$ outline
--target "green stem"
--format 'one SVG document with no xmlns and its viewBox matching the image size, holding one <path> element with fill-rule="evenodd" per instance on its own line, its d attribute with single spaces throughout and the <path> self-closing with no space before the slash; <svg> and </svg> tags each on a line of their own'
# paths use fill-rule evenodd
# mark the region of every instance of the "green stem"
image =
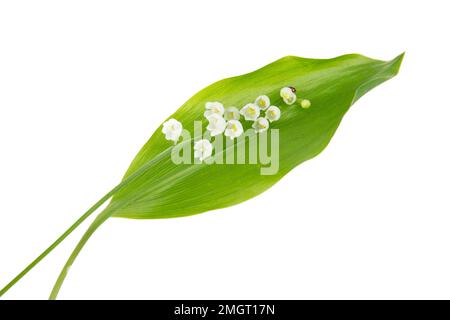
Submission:
<svg viewBox="0 0 450 320">
<path fill-rule="evenodd" d="M 43 252 L 33 261 L 25 268 L 12 280 L 0 291 L 0 297 L 5 293 L 34 267 L 55 248 L 69 235 L 85 220 L 94 212 L 115 193 L 120 185 L 112 190 L 103 197 L 88 210 L 54 242 Z"/>
<path fill-rule="evenodd" d="M 88 240 L 101 224 L 107 220 L 110 216 L 108 210 L 101 212 L 93 222 L 80 240 L 64 266 L 58 277 L 50 295 L 49 300 L 55 300 L 65 279 L 70 268 L 78 255 Z"/>
<path fill-rule="evenodd" d="M 153 159 L 149 161 L 129 176 L 109 192 L 96 203 L 85 213 L 51 245 L 23 270 L 0 291 L 0 297 L 5 293 L 34 267 L 55 248 L 69 235 L 85 220 L 94 212 L 104 203 L 116 193 L 126 187 L 130 183 L 142 176 L 154 163 L 158 161 L 166 155 L 166 153 L 169 153 L 171 148 L 168 148 L 163 152 Z M 101 214 L 99 217 L 103 215 Z"/>
</svg>

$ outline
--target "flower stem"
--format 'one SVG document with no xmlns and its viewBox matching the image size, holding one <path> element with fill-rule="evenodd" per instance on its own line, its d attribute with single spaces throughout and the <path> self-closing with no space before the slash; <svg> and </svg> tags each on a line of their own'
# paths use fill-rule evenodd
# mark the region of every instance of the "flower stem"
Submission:
<svg viewBox="0 0 450 320">
<path fill-rule="evenodd" d="M 94 212 L 105 202 L 116 192 L 118 188 L 116 187 L 104 196 L 87 211 L 71 226 L 54 242 L 43 252 L 33 261 L 25 268 L 12 280 L 0 291 L 0 297 L 5 293 L 16 283 L 24 276 L 45 257 L 54 249 L 69 235 L 83 222 Z"/>
<path fill-rule="evenodd" d="M 52 244 L 32 262 L 24 269 L 0 291 L 0 297 L 5 293 L 54 249 L 84 221 L 104 203 L 115 194 L 124 188 L 129 184 L 145 174 L 152 166 L 156 162 L 170 152 L 171 148 L 168 148 L 162 153 L 146 163 L 126 178 L 97 202 L 87 211 Z M 88 235 L 85 242 L 101 223 L 92 230 L 91 229 L 95 223 L 99 221 L 100 217 L 107 219 L 112 213 L 107 207 L 96 219 L 86 233 L 86 234 L 91 230 L 91 234 Z M 68 270 L 64 269 L 55 285 L 54 291 L 58 292 Z M 73 258 L 74 259 L 78 253 L 78 251 Z M 58 288 L 55 287 L 59 284 Z M 84 245 L 84 242 L 80 248 Z M 84 239 L 84 237 L 80 242 Z M 60 278 L 62 278 L 60 282 Z M 76 251 L 77 247 L 74 252 Z"/>
<path fill-rule="evenodd" d="M 80 240 L 64 266 L 59 275 L 53 288 L 49 298 L 51 300 L 55 300 L 71 266 L 82 249 L 86 243 L 99 226 L 108 219 L 111 215 L 107 209 L 97 216 L 97 218 L 93 222 Z"/>
</svg>

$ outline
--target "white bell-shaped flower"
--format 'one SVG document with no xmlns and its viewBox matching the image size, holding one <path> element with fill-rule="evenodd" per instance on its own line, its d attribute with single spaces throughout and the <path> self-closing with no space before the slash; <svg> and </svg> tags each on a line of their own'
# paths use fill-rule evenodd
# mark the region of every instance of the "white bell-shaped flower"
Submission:
<svg viewBox="0 0 450 320">
<path fill-rule="evenodd" d="M 280 95 L 285 103 L 288 105 L 291 105 L 295 103 L 297 99 L 297 97 L 294 89 L 290 87 L 285 87 L 280 90 Z"/>
<path fill-rule="evenodd" d="M 240 136 L 243 132 L 243 127 L 241 123 L 237 120 L 232 120 L 228 121 L 226 126 L 225 133 L 223 134 L 231 139 L 233 139 Z"/>
<path fill-rule="evenodd" d="M 279 120 L 281 115 L 281 112 L 279 108 L 275 106 L 271 106 L 266 110 L 265 117 L 267 119 L 271 122 Z"/>
<path fill-rule="evenodd" d="M 268 130 L 269 126 L 269 121 L 265 118 L 261 117 L 257 119 L 252 126 L 258 134 L 259 133 L 263 132 L 267 130 Z"/>
<path fill-rule="evenodd" d="M 259 116 L 260 114 L 260 109 L 256 104 L 250 103 L 246 105 L 240 110 L 240 113 L 244 116 L 245 120 L 255 121 Z"/>
<path fill-rule="evenodd" d="M 263 110 L 267 109 L 270 105 L 270 101 L 269 97 L 265 95 L 262 95 L 257 98 L 256 97 L 255 103 L 259 108 Z"/>
<path fill-rule="evenodd" d="M 207 129 L 211 134 L 211 136 L 215 136 L 223 133 L 225 129 L 226 126 L 226 122 L 224 118 L 220 115 L 216 114 L 212 114 L 207 118 L 209 122 Z"/>
<path fill-rule="evenodd" d="M 194 158 L 196 158 L 202 161 L 212 155 L 213 147 L 209 140 L 203 139 L 194 143 Z"/>
<path fill-rule="evenodd" d="M 227 107 L 225 110 L 224 115 L 224 119 L 228 121 L 231 120 L 239 120 L 240 118 L 240 113 L 238 108 L 234 107 Z"/>
<path fill-rule="evenodd" d="M 207 118 L 214 114 L 217 114 L 221 116 L 224 114 L 224 109 L 223 105 L 219 102 L 207 102 L 205 105 L 206 111 L 204 112 L 204 116 Z"/>
<path fill-rule="evenodd" d="M 182 132 L 182 124 L 178 121 L 172 118 L 173 119 L 170 119 L 164 123 L 163 124 L 162 133 L 165 134 L 165 138 L 168 140 L 174 141 L 176 143 L 178 140 Z"/>
</svg>

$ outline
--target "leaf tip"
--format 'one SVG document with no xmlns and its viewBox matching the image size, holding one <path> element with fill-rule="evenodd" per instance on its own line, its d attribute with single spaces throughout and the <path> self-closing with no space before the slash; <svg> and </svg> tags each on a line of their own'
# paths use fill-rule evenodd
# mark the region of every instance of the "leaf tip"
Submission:
<svg viewBox="0 0 450 320">
<path fill-rule="evenodd" d="M 405 53 L 405 51 L 393 59 L 389 61 L 381 61 L 380 68 L 378 72 L 372 76 L 372 78 L 362 84 L 356 89 L 352 100 L 351 105 L 353 104 L 360 98 L 369 91 L 380 84 L 396 76 L 399 72 Z"/>
<path fill-rule="evenodd" d="M 394 76 L 398 74 L 399 71 L 404 57 L 406 52 L 403 52 L 396 57 L 390 61 L 390 64 L 392 68 L 393 74 Z"/>
</svg>

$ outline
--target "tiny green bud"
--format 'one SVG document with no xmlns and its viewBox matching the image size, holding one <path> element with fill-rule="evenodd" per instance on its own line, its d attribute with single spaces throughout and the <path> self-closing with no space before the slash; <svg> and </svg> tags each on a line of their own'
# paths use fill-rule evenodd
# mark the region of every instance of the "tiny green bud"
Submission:
<svg viewBox="0 0 450 320">
<path fill-rule="evenodd" d="M 310 107 L 311 106 L 311 102 L 310 101 L 306 99 L 302 99 L 300 104 L 302 108 L 306 109 Z"/>
</svg>

